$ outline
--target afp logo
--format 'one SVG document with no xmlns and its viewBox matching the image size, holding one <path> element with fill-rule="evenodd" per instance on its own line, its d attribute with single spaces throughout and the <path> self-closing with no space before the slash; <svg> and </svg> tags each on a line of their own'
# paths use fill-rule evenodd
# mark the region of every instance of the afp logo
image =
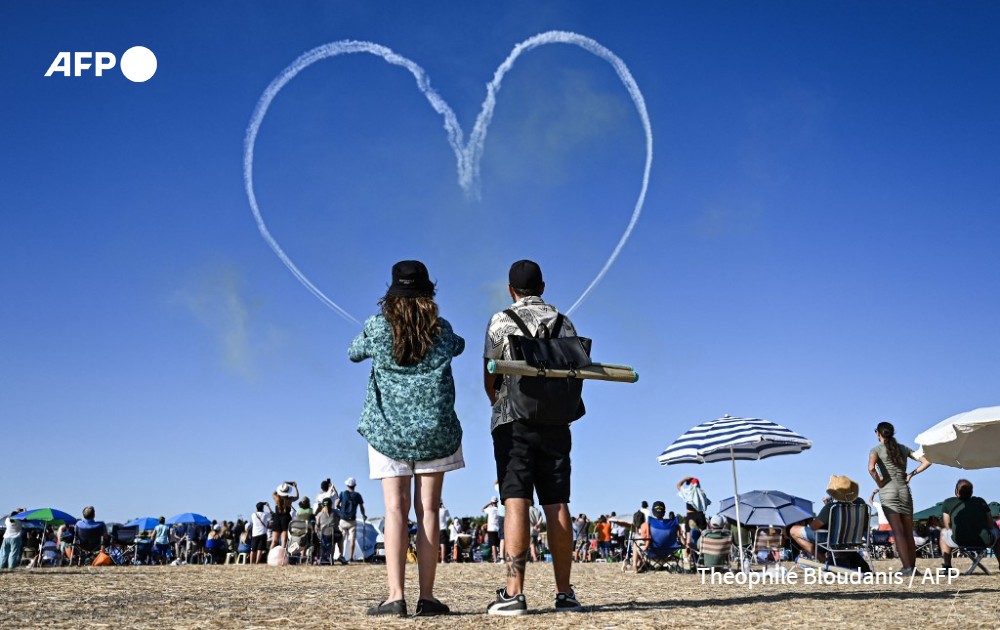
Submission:
<svg viewBox="0 0 1000 630">
<path fill-rule="evenodd" d="M 92 73 L 98 77 L 103 76 L 104 72 L 113 69 L 117 62 L 115 55 L 110 52 L 59 52 L 48 69 L 44 76 L 49 77 L 59 74 L 65 77 L 79 77 Z M 121 71 L 126 78 L 133 82 L 145 82 L 153 76 L 157 68 L 157 60 L 153 52 L 144 46 L 133 46 L 122 54 L 119 66 Z"/>
</svg>

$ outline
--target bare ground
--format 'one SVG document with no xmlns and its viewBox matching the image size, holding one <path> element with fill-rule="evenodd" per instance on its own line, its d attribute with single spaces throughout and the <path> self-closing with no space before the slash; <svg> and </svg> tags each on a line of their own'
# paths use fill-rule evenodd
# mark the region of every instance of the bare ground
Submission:
<svg viewBox="0 0 1000 630">
<path fill-rule="evenodd" d="M 587 612 L 554 614 L 551 568 L 547 565 L 529 564 L 526 592 L 531 614 L 518 618 L 491 618 L 483 611 L 502 581 L 502 568 L 487 564 L 439 565 L 436 595 L 456 613 L 447 617 L 372 620 L 364 615 L 368 606 L 379 603 L 385 592 L 385 570 L 383 566 L 360 565 L 329 567 L 204 566 L 19 570 L 0 573 L 0 625 L 9 628 L 361 628 L 384 627 L 429 628 L 464 627 L 571 628 L 798 628 L 822 626 L 837 628 L 1000 628 L 1000 580 L 995 559 L 986 560 L 992 575 L 960 576 L 949 584 L 922 583 L 921 575 L 901 585 L 804 585 L 801 571 L 798 584 L 738 585 L 702 583 L 702 576 L 663 573 L 623 574 L 615 564 L 574 565 L 573 582 Z M 407 566 L 408 593 L 411 615 L 417 598 L 415 566 Z M 941 561 L 921 561 L 921 568 L 937 567 Z M 886 571 L 895 564 L 879 561 L 877 570 Z M 957 560 L 958 569 L 967 568 L 968 560 Z"/>
</svg>

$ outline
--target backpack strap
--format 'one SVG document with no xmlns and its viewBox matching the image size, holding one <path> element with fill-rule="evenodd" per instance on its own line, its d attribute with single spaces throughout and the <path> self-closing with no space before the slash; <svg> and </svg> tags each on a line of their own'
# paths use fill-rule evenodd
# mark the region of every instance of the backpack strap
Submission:
<svg viewBox="0 0 1000 630">
<path fill-rule="evenodd" d="M 518 327 L 522 332 L 524 336 L 529 337 L 535 337 L 528 328 L 524 321 L 511 309 L 507 309 L 503 312 L 510 318 L 511 318 Z"/>
<path fill-rule="evenodd" d="M 564 317 L 563 313 L 558 313 L 557 317 L 550 332 L 549 337 L 553 339 L 558 338 L 563 323 Z"/>
</svg>

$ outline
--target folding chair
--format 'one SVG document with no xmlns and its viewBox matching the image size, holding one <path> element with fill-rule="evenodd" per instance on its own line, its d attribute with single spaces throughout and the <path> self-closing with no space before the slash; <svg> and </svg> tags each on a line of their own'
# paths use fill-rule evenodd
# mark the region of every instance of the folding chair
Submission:
<svg viewBox="0 0 1000 630">
<path fill-rule="evenodd" d="M 893 541 L 891 529 L 887 525 L 885 530 L 880 525 L 878 529 L 870 531 L 870 551 L 872 559 L 889 559 L 893 557 L 894 553 Z"/>
<path fill-rule="evenodd" d="M 311 561 L 312 553 L 311 528 L 307 520 L 295 518 L 289 523 L 288 538 L 288 550 L 290 555 L 294 554 L 298 556 L 298 563 L 300 564 L 304 561 L 307 563 Z"/>
<path fill-rule="evenodd" d="M 135 564 L 136 556 L 136 538 L 138 534 L 138 526 L 131 527 L 115 527 L 112 534 L 112 542 L 110 547 L 109 554 L 117 565 L 126 565 Z"/>
<path fill-rule="evenodd" d="M 697 569 L 720 570 L 731 571 L 731 554 L 734 547 L 732 531 L 728 529 L 720 530 L 711 529 L 703 533 L 699 541 L 699 550 L 697 564 Z"/>
<path fill-rule="evenodd" d="M 83 527 L 81 521 L 74 529 L 73 554 L 72 560 L 73 564 L 80 566 L 91 563 L 104 548 L 104 536 L 106 531 L 104 523 L 98 522 L 99 526 L 91 527 Z"/>
<path fill-rule="evenodd" d="M 667 520 L 651 517 L 647 520 L 650 537 L 645 548 L 637 550 L 640 555 L 640 567 L 682 572 L 681 560 L 678 556 L 678 552 L 684 550 L 678 539 L 679 524 L 676 519 Z"/>
<path fill-rule="evenodd" d="M 970 567 L 963 575 L 972 575 L 977 568 L 983 571 L 986 575 L 990 575 L 989 570 L 981 563 L 989 554 L 992 548 L 984 547 L 957 547 L 954 551 L 969 559 L 973 562 Z"/>
<path fill-rule="evenodd" d="M 868 505 L 863 503 L 836 502 L 831 506 L 829 524 L 828 529 L 816 531 L 816 547 L 825 551 L 829 557 L 827 564 L 842 566 L 837 560 L 837 554 L 844 556 L 851 553 L 858 553 L 863 554 L 869 549 L 869 524 L 870 514 Z"/>
<path fill-rule="evenodd" d="M 784 537 L 783 528 L 778 526 L 768 526 L 766 527 L 758 527 L 754 539 L 751 556 L 754 563 L 759 564 L 763 568 L 770 564 L 780 564 L 784 547 Z"/>
</svg>

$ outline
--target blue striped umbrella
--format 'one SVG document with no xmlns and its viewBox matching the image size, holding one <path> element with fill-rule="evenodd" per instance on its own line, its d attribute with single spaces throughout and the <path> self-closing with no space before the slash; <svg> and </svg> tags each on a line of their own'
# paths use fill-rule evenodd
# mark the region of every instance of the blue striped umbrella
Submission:
<svg viewBox="0 0 1000 630">
<path fill-rule="evenodd" d="M 765 420 L 753 418 L 734 418 L 727 415 L 721 418 L 701 424 L 687 431 L 657 457 L 662 465 L 686 463 L 707 463 L 719 461 L 763 459 L 777 455 L 798 453 L 811 447 L 811 441 L 778 424 Z"/>
<path fill-rule="evenodd" d="M 779 424 L 756 418 L 736 418 L 726 415 L 721 418 L 700 424 L 683 434 L 662 452 L 657 459 L 663 465 L 728 461 L 732 463 L 738 535 L 742 541 L 739 511 L 740 506 L 735 460 L 760 460 L 777 455 L 798 453 L 811 447 L 811 441 Z M 743 551 L 741 546 L 741 565 L 743 562 Z"/>
</svg>

